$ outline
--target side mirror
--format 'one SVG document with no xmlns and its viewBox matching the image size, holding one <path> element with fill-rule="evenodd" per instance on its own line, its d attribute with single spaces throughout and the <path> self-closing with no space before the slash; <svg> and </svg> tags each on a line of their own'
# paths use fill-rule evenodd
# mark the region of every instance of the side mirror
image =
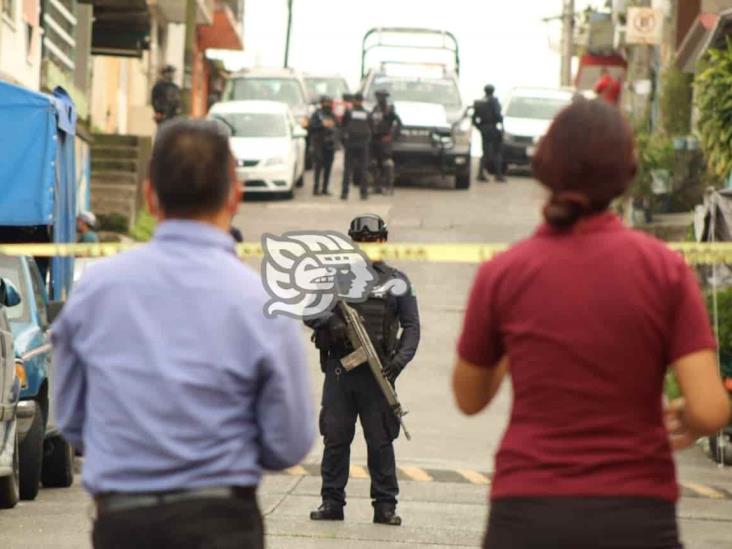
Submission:
<svg viewBox="0 0 732 549">
<path fill-rule="evenodd" d="M 60 301 L 54 301 L 49 303 L 47 309 L 47 313 L 48 323 L 51 324 L 59 317 L 66 302 Z"/>
<path fill-rule="evenodd" d="M 22 300 L 20 294 L 15 287 L 9 280 L 0 277 L 0 305 L 8 307 L 13 307 L 20 304 Z"/>
</svg>

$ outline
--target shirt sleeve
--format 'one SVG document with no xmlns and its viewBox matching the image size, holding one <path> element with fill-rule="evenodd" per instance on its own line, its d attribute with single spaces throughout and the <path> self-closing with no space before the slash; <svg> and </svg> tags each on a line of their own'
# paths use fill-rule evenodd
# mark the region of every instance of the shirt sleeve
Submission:
<svg viewBox="0 0 732 549">
<path fill-rule="evenodd" d="M 480 367 L 491 368 L 496 366 L 505 353 L 499 327 L 494 297 L 495 287 L 495 280 L 494 265 L 486 263 L 479 270 L 470 294 L 464 319 L 463 330 L 458 343 L 458 354 L 461 359 Z"/>
<path fill-rule="evenodd" d="M 83 306 L 81 294 L 85 284 L 79 282 L 61 315 L 51 326 L 51 337 L 53 348 L 53 359 L 54 381 L 52 388 L 56 424 L 65 439 L 75 448 L 83 452 L 83 434 L 86 412 L 86 393 L 87 389 L 86 374 L 83 362 L 74 348 L 74 339 L 79 327 L 78 319 L 81 318 Z"/>
<path fill-rule="evenodd" d="M 696 352 L 716 348 L 716 342 L 711 325 L 708 311 L 702 295 L 696 275 L 680 258 L 677 270 L 678 274 L 672 294 L 676 297 L 671 316 L 671 322 L 668 341 L 668 364 L 672 364 L 683 357 Z"/>
<path fill-rule="evenodd" d="M 280 326 L 273 326 L 273 332 L 279 334 L 270 354 L 261 365 L 261 380 L 256 413 L 261 443 L 260 465 L 269 470 L 281 470 L 298 464 L 307 454 L 312 446 L 315 436 L 313 409 L 310 393 L 310 386 L 305 355 L 298 322 L 288 319 L 279 319 Z"/>
<path fill-rule="evenodd" d="M 407 294 L 397 297 L 398 314 L 400 326 L 402 330 L 398 344 L 397 351 L 392 360 L 396 364 L 403 368 L 413 359 L 418 348 L 421 332 L 418 305 L 414 288 L 405 275 L 399 275 L 407 283 L 409 288 Z"/>
</svg>

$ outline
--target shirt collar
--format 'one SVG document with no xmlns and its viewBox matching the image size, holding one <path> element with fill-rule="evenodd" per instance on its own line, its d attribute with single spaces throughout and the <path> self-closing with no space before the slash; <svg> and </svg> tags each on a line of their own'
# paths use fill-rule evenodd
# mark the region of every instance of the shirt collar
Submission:
<svg viewBox="0 0 732 549">
<path fill-rule="evenodd" d="M 542 224 L 539 228 L 536 234 L 539 236 L 574 235 L 613 231 L 621 230 L 625 228 L 621 219 L 615 213 L 607 212 L 585 217 L 579 220 L 571 230 L 567 231 L 563 231 L 553 227 L 547 223 Z"/>
<path fill-rule="evenodd" d="M 164 221 L 158 225 L 155 231 L 153 239 L 156 241 L 184 241 L 188 244 L 217 247 L 235 253 L 235 241 L 231 235 L 207 223 L 197 221 L 176 219 Z"/>
</svg>

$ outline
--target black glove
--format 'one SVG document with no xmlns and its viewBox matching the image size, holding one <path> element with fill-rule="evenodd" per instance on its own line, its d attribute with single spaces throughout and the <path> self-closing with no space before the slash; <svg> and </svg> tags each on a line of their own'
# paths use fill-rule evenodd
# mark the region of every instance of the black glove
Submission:
<svg viewBox="0 0 732 549">
<path fill-rule="evenodd" d="M 384 366 L 383 370 L 384 374 L 391 384 L 394 384 L 397 378 L 403 370 L 403 366 L 398 363 L 390 361 Z"/>
</svg>

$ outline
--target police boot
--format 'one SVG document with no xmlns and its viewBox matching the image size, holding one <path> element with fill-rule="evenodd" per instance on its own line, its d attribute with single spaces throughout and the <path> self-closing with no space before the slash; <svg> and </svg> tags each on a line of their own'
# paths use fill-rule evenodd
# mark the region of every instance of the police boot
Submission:
<svg viewBox="0 0 732 549">
<path fill-rule="evenodd" d="M 402 522 L 401 518 L 396 513 L 396 504 L 374 504 L 374 515 L 373 522 L 377 524 L 381 524 L 393 526 L 401 526 Z"/>
<path fill-rule="evenodd" d="M 343 521 L 344 517 L 343 506 L 331 501 L 324 501 L 318 509 L 311 512 L 310 515 L 310 519 L 316 521 Z"/>
</svg>

